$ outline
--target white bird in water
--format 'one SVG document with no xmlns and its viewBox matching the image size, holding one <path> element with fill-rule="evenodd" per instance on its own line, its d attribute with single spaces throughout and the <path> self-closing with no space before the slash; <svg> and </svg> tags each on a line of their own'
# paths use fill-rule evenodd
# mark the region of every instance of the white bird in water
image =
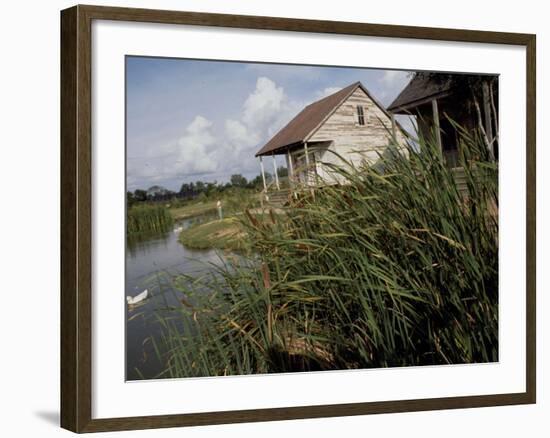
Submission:
<svg viewBox="0 0 550 438">
<path fill-rule="evenodd" d="M 137 295 L 133 297 L 131 296 L 127 296 L 126 299 L 128 304 L 131 305 L 137 304 L 143 301 L 147 298 L 148 294 L 148 290 L 146 288 L 144 291 Z"/>
<path fill-rule="evenodd" d="M 174 232 L 177 233 L 181 232 L 183 229 L 183 227 L 181 226 L 174 228 Z"/>
</svg>

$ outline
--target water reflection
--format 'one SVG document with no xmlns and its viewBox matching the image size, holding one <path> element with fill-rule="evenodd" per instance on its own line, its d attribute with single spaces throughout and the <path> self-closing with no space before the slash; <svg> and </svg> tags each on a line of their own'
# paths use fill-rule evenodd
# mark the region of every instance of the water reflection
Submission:
<svg viewBox="0 0 550 438">
<path fill-rule="evenodd" d="M 150 298 L 136 306 L 127 307 L 126 342 L 126 380 L 156 377 L 163 367 L 156 356 L 153 344 L 149 338 L 153 334 L 158 340 L 159 326 L 154 317 L 154 311 L 160 307 L 180 305 L 177 298 L 178 294 L 173 287 L 172 277 L 179 274 L 198 275 L 209 269 L 207 264 L 221 261 L 219 253 L 213 250 L 189 250 L 177 241 L 179 233 L 172 231 L 159 235 L 142 235 L 127 240 L 126 263 L 126 290 L 122 299 L 127 295 L 134 296 L 148 288 Z M 211 220 L 208 216 L 179 222 L 175 227 L 187 228 L 198 221 Z"/>
</svg>

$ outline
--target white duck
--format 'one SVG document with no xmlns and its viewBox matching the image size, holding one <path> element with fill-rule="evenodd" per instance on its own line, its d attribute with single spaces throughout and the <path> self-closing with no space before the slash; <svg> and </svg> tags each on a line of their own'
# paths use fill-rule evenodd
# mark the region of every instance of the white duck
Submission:
<svg viewBox="0 0 550 438">
<path fill-rule="evenodd" d="M 131 305 L 137 304 L 143 301 L 147 298 L 148 294 L 148 290 L 146 288 L 144 291 L 133 297 L 131 296 L 127 296 L 126 299 L 128 304 Z"/>
</svg>

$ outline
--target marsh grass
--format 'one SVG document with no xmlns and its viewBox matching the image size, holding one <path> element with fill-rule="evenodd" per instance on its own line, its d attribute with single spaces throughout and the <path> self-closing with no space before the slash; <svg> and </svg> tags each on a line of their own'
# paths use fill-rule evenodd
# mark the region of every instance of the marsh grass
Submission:
<svg viewBox="0 0 550 438">
<path fill-rule="evenodd" d="M 159 205 L 142 205 L 140 206 L 134 206 L 127 209 L 127 235 L 132 235 L 158 233 L 166 232 L 173 226 L 173 218 L 166 207 Z"/>
<path fill-rule="evenodd" d="M 183 276 L 176 278 L 180 305 L 157 314 L 163 333 L 160 352 L 166 366 L 163 376 L 172 377 L 225 375 L 487 362 L 498 361 L 498 165 L 487 161 L 486 149 L 479 136 L 463 132 L 460 161 L 465 176 L 467 191 L 460 190 L 450 169 L 445 166 L 436 147 L 425 142 L 403 154 L 394 152 L 380 157 L 375 166 L 360 168 L 333 168 L 342 175 L 346 183 L 316 190 L 314 196 L 306 192 L 293 202 L 285 216 L 259 221 L 251 214 L 245 214 L 242 219 L 253 255 L 226 260 L 220 265 L 213 265 L 208 274 L 198 278 Z"/>
<path fill-rule="evenodd" d="M 201 224 L 195 225 L 184 230 L 179 234 L 178 240 L 185 246 L 192 249 L 208 249 L 215 248 L 224 250 L 243 251 L 247 248 L 245 245 L 247 241 L 240 222 L 237 217 L 231 217 L 220 220 L 216 219 Z"/>
<path fill-rule="evenodd" d="M 198 200 L 195 200 L 181 204 L 176 204 L 169 210 L 175 220 L 185 219 L 212 214 L 217 214 L 217 203 L 219 200 L 222 204 L 224 217 L 240 213 L 246 208 L 260 205 L 260 196 L 255 190 L 243 188 L 237 188 L 233 187 L 228 189 L 221 193 L 215 193 L 205 196 Z"/>
</svg>

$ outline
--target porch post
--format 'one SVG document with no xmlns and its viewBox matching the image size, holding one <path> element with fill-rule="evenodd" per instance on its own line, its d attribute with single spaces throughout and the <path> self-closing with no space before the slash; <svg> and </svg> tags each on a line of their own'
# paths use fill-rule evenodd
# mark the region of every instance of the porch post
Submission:
<svg viewBox="0 0 550 438">
<path fill-rule="evenodd" d="M 293 166 L 292 159 L 289 148 L 287 148 L 287 164 L 288 174 L 289 184 L 291 192 L 295 197 L 296 195 L 293 189 L 294 189 L 294 171 Z"/>
<path fill-rule="evenodd" d="M 310 164 L 308 148 L 307 142 L 304 142 L 304 146 L 306 162 L 306 185 L 310 186 Z M 314 188 L 312 187 L 310 188 L 311 194 L 314 198 L 315 197 Z"/>
<path fill-rule="evenodd" d="M 294 176 L 294 173 L 292 159 L 290 152 L 290 150 L 287 150 L 287 161 L 288 173 L 291 178 L 295 177 Z"/>
<path fill-rule="evenodd" d="M 260 159 L 260 163 L 262 179 L 263 182 L 264 192 L 267 192 L 267 188 L 266 184 L 265 173 L 264 169 L 262 156 L 260 156 L 259 159 Z"/>
<path fill-rule="evenodd" d="M 310 163 L 309 158 L 308 147 L 307 142 L 304 142 L 304 147 L 306 163 L 306 184 L 309 185 L 309 171 Z"/>
<path fill-rule="evenodd" d="M 396 125 L 395 114 L 393 113 L 391 113 L 391 122 L 392 134 L 392 138 L 394 143 L 397 144 L 396 129 Z"/>
<path fill-rule="evenodd" d="M 272 154 L 273 164 L 274 168 L 274 172 L 276 184 L 277 190 L 280 190 L 279 178 L 278 177 L 276 160 L 273 152 Z"/>
<path fill-rule="evenodd" d="M 439 114 L 437 100 L 433 98 L 432 103 L 432 107 L 434 124 L 435 134 L 435 139 L 440 151 L 441 155 L 441 159 L 443 159 L 443 152 L 441 136 L 440 125 Z"/>
</svg>

